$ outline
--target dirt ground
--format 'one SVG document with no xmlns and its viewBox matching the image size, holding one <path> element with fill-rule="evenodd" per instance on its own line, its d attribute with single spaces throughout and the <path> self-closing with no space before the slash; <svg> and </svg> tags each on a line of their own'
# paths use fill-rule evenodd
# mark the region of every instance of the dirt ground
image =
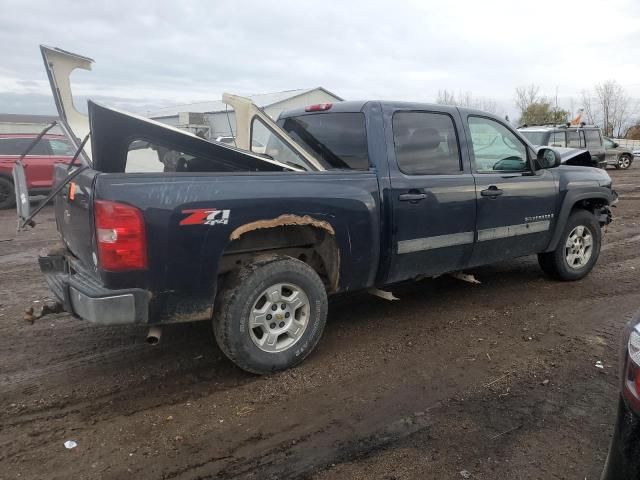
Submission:
<svg viewBox="0 0 640 480">
<path fill-rule="evenodd" d="M 392 290 L 401 300 L 393 303 L 366 294 L 333 300 L 324 337 L 315 353 L 296 369 L 266 377 L 251 376 L 234 367 L 216 348 L 209 323 L 165 327 L 161 344 L 152 348 L 144 343 L 146 329 L 139 327 L 94 327 L 62 313 L 28 324 L 23 318 L 24 309 L 49 295 L 36 263 L 37 252 L 57 239 L 51 206 L 44 210 L 37 229 L 16 235 L 14 212 L 0 211 L 0 479 L 110 479 L 133 478 L 170 479 L 234 478 L 243 479 L 597 479 L 605 458 L 614 418 L 617 392 L 617 360 L 621 329 L 640 305 L 640 162 L 628 171 L 609 171 L 621 198 L 614 223 L 608 228 L 598 266 L 585 280 L 574 283 L 551 282 L 542 275 L 534 258 L 524 258 L 472 271 L 483 284 L 473 285 L 448 277 L 400 286 Z M 77 448 L 65 449 L 67 439 L 77 442 Z"/>
</svg>

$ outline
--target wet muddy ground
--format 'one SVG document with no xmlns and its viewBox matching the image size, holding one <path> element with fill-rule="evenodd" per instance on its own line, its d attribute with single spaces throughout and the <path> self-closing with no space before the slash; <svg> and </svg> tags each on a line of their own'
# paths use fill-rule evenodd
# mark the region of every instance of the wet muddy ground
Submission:
<svg viewBox="0 0 640 480">
<path fill-rule="evenodd" d="M 621 329 L 640 305 L 640 164 L 627 171 L 609 171 L 621 198 L 614 222 L 608 229 L 599 263 L 591 275 L 581 282 L 561 283 L 545 279 L 532 256 L 471 271 L 483 284 L 474 285 L 447 277 L 392 288 L 400 302 L 389 302 L 366 294 L 333 300 L 324 337 L 315 353 L 297 369 L 261 378 L 244 373 L 227 361 L 216 346 L 208 323 L 168 326 L 158 347 L 145 345 L 143 327 L 95 327 L 59 313 L 28 324 L 22 317 L 25 308 L 49 296 L 36 264 L 37 252 L 57 240 L 52 208 L 46 207 L 35 230 L 16 235 L 14 212 L 0 211 L 0 479 L 117 479 L 124 478 L 189 479 L 201 478 L 276 479 L 597 479 L 604 461 L 614 418 L 618 388 L 617 361 Z M 65 449 L 67 439 L 77 442 L 77 448 Z"/>
</svg>

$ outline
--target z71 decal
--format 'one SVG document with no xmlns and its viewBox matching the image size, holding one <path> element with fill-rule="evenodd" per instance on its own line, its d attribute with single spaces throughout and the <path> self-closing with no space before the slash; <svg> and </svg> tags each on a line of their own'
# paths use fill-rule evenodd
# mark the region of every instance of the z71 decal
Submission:
<svg viewBox="0 0 640 480">
<path fill-rule="evenodd" d="M 182 213 L 189 215 L 187 217 L 180 221 L 179 226 L 187 225 L 207 225 L 228 224 L 230 214 L 230 210 L 220 210 L 209 208 L 207 209 L 195 209 L 183 210 Z"/>
</svg>

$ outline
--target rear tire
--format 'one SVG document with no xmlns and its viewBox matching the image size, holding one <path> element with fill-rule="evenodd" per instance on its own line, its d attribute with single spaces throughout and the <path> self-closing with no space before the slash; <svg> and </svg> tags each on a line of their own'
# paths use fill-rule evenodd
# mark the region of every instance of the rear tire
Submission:
<svg viewBox="0 0 640 480">
<path fill-rule="evenodd" d="M 306 263 L 290 257 L 275 255 L 261 258 L 229 274 L 217 299 L 213 321 L 213 328 L 216 340 L 223 353 L 240 368 L 251 373 L 265 374 L 293 367 L 303 361 L 313 350 L 321 338 L 326 321 L 328 305 L 325 287 L 317 273 Z"/>
<path fill-rule="evenodd" d="M 574 281 L 584 278 L 592 270 L 596 263 L 600 252 L 601 244 L 601 231 L 600 226 L 595 217 L 591 212 L 584 210 L 574 210 L 569 217 L 562 234 L 558 242 L 556 250 L 538 254 L 538 261 L 541 268 L 548 276 L 565 281 Z"/>
<path fill-rule="evenodd" d="M 12 181 L 4 177 L 0 177 L 0 209 L 7 209 L 11 208 L 15 206 L 15 193 L 14 186 Z"/>
</svg>

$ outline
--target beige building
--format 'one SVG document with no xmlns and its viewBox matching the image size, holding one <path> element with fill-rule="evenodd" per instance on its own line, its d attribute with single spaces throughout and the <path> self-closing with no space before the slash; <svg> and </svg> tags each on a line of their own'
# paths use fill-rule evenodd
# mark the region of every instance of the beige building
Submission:
<svg viewBox="0 0 640 480">
<path fill-rule="evenodd" d="M 210 101 L 169 107 L 150 113 L 148 117 L 161 122 L 197 133 L 201 132 L 207 139 L 214 139 L 221 136 L 228 136 L 232 135 L 230 128 L 235 128 L 235 119 L 233 110 L 221 101 Z M 341 101 L 344 99 L 321 87 L 293 90 L 248 96 L 256 105 L 264 110 L 271 118 L 276 119 L 282 111 L 302 107 L 313 104 L 335 102 Z"/>
</svg>

